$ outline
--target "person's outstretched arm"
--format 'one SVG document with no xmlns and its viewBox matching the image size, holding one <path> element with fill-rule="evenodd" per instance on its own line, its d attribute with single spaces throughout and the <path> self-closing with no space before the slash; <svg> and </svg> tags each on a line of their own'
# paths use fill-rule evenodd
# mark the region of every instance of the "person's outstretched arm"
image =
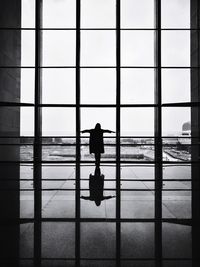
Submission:
<svg viewBox="0 0 200 267">
<path fill-rule="evenodd" d="M 81 196 L 80 198 L 84 199 L 85 200 L 91 200 L 91 197 L 87 196 Z"/>
<path fill-rule="evenodd" d="M 90 133 L 91 131 L 91 129 L 85 129 L 87 130 L 82 130 L 81 133 Z"/>
<path fill-rule="evenodd" d="M 103 199 L 104 200 L 110 199 L 116 197 L 112 195 L 108 196 L 104 196 Z"/>
<path fill-rule="evenodd" d="M 104 129 L 106 130 L 102 129 L 104 133 L 114 133 L 116 132 L 110 130 Z"/>
</svg>

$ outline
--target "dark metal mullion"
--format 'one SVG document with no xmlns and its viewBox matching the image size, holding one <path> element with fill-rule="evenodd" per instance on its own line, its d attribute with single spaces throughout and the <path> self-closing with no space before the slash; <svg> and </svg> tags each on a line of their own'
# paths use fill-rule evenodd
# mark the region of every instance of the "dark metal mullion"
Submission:
<svg viewBox="0 0 200 267">
<path fill-rule="evenodd" d="M 41 31 L 39 30 L 41 25 L 42 4 L 42 0 L 36 0 L 35 3 L 36 6 L 35 19 L 36 26 L 35 31 L 35 111 L 34 124 L 35 128 L 34 129 L 34 163 L 33 169 L 34 175 L 34 219 L 35 217 L 34 224 L 34 266 L 41 266 L 41 211 L 42 205 L 41 200 L 42 202 L 41 195 L 41 163 L 42 159 L 41 150 L 41 126 L 42 128 L 41 121 L 41 115 L 42 117 L 40 105 L 41 101 L 41 72 L 40 68 L 41 62 Z"/>
<path fill-rule="evenodd" d="M 76 209 L 75 214 L 76 218 L 75 237 L 75 249 L 76 267 L 80 267 L 80 7 L 80 0 L 76 0 L 76 201 L 75 205 Z"/>
<path fill-rule="evenodd" d="M 35 29 L 36 28 L 20 27 L 0 27 L 0 30 L 8 30 L 8 31 L 12 30 L 16 30 L 21 31 L 19 30 L 30 31 L 34 31 Z M 161 31 L 194 31 L 198 30 L 198 28 L 161 28 Z M 77 29 L 72 27 L 64 28 L 44 28 L 40 27 L 39 30 L 52 31 L 66 31 L 71 30 L 75 31 Z M 158 30 L 158 28 L 121 28 L 121 30 L 130 31 L 134 30 L 135 31 L 151 31 Z M 103 27 L 105 28 L 80 28 L 81 31 L 97 31 L 95 30 L 103 31 L 101 30 L 109 31 L 113 30 L 114 31 L 117 29 L 115 28 L 107 28 Z"/>
<path fill-rule="evenodd" d="M 155 76 L 155 82 L 156 86 L 155 91 L 155 103 L 158 105 L 155 108 L 155 138 L 156 136 L 155 143 L 155 220 L 156 218 L 155 227 L 155 251 L 156 267 L 162 267 L 162 107 L 161 84 L 161 0 L 155 0 L 155 21 L 157 29 L 155 33 L 155 61 L 156 65 Z"/>
<path fill-rule="evenodd" d="M 116 0 L 116 221 L 117 219 L 116 226 L 116 266 L 121 266 L 121 225 L 120 221 L 121 215 L 121 200 L 120 179 L 120 128 L 120 102 L 121 102 L 120 98 L 121 70 L 120 71 L 121 64 L 121 55 L 120 46 L 121 42 L 120 17 L 120 4 L 121 0 Z"/>
</svg>

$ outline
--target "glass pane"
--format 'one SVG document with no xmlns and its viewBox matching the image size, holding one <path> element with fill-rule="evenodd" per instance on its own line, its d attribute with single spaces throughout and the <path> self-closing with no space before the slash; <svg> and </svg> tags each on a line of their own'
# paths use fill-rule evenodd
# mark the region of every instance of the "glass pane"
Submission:
<svg viewBox="0 0 200 267">
<path fill-rule="evenodd" d="M 190 83 L 191 83 L 190 70 L 188 69 L 163 69 L 162 72 L 162 101 L 163 103 L 184 102 L 189 102 L 191 101 L 190 90 L 191 92 Z"/>
<path fill-rule="evenodd" d="M 162 28 L 190 28 L 190 0 L 162 0 L 161 6 L 162 8 L 161 19 L 162 17 Z"/>
<path fill-rule="evenodd" d="M 21 78 L 20 83 L 21 89 L 20 98 L 22 103 L 34 103 L 34 99 L 35 93 L 34 95 L 35 87 L 35 70 L 33 69 L 28 68 L 28 69 L 23 68 L 22 70 L 21 68 Z"/>
<path fill-rule="evenodd" d="M 75 59 L 76 39 L 76 35 L 75 31 L 64 31 L 66 30 L 59 31 L 53 30 L 49 30 L 47 31 L 43 31 L 43 65 L 46 66 L 74 66 L 75 64 Z"/>
<path fill-rule="evenodd" d="M 115 4 L 116 6 L 115 0 L 81 0 L 81 27 L 84 28 L 110 28 L 115 27 L 116 21 L 115 15 L 116 13 L 115 8 L 116 10 Z"/>
<path fill-rule="evenodd" d="M 162 230 L 163 228 L 163 234 L 162 232 L 163 240 L 163 246 L 162 244 L 163 250 L 163 257 L 166 258 L 188 258 L 192 256 L 191 254 L 192 254 L 191 250 L 192 246 L 191 237 L 192 237 L 191 232 L 192 231 L 191 226 L 185 225 L 176 224 L 168 223 L 163 223 Z"/>
<path fill-rule="evenodd" d="M 42 146 L 42 160 L 45 161 L 71 161 L 76 159 L 76 148 L 74 144 L 72 147 L 71 142 L 67 143 L 64 143 L 62 140 L 60 145 L 54 145 L 53 137 L 52 140 L 51 144 Z"/>
<path fill-rule="evenodd" d="M 55 163 L 55 164 L 42 165 L 42 179 L 48 179 L 46 180 L 57 179 L 65 179 L 69 180 L 71 179 L 75 179 L 75 166 L 71 165 L 66 165 L 60 164 L 60 165 Z"/>
<path fill-rule="evenodd" d="M 167 108 L 163 108 L 162 111 L 162 130 L 163 136 L 176 136 L 183 135 L 184 133 L 184 124 L 186 123 L 191 124 L 191 117 L 190 119 L 191 113 L 191 109 L 186 107 L 171 107 Z M 190 132 L 191 130 L 191 125 L 190 127 Z M 176 116 L 173 115 L 176 114 Z"/>
<path fill-rule="evenodd" d="M 33 218 L 34 214 L 34 192 L 32 191 L 21 191 L 20 194 L 20 218 Z M 20 189 L 23 189 L 28 188 L 33 190 L 33 169 L 33 165 L 29 164 L 23 165 L 25 164 L 20 164 L 20 179 L 32 179 L 32 180 L 24 181 L 26 180 L 20 181 Z M 30 150 L 28 146 L 27 148 L 23 150 L 27 153 L 29 153 Z"/>
<path fill-rule="evenodd" d="M 33 136 L 34 134 L 34 108 L 30 107 L 21 107 L 20 110 L 20 135 L 23 136 Z"/>
<path fill-rule="evenodd" d="M 121 27 L 124 28 L 154 28 L 154 0 L 121 0 Z"/>
<path fill-rule="evenodd" d="M 154 145 L 148 145 L 150 144 L 145 145 L 137 143 L 132 143 L 127 142 L 127 143 L 121 144 L 121 160 L 124 161 L 153 161 L 154 159 Z"/>
<path fill-rule="evenodd" d="M 154 132 L 154 109 L 152 108 L 122 108 L 121 113 L 121 135 L 124 136 L 130 136 L 134 135 L 139 136 L 139 135 L 146 136 L 153 136 Z"/>
<path fill-rule="evenodd" d="M 179 66 L 184 67 L 182 66 L 189 67 L 190 65 L 190 31 L 162 31 L 162 49 L 161 47 L 162 55 L 162 66 Z"/>
<path fill-rule="evenodd" d="M 47 258 L 71 258 L 75 257 L 75 223 L 63 222 L 55 223 L 49 222 L 47 223 L 43 223 L 42 226 L 42 257 Z"/>
<path fill-rule="evenodd" d="M 155 75 L 154 70 L 150 69 L 121 69 L 121 103 L 124 104 L 153 104 L 154 102 L 154 83 Z"/>
<path fill-rule="evenodd" d="M 42 100 L 44 104 L 75 104 L 75 69 L 43 69 L 42 74 Z"/>
<path fill-rule="evenodd" d="M 122 66 L 154 66 L 154 31 L 122 31 L 121 34 L 121 62 Z"/>
<path fill-rule="evenodd" d="M 81 103 L 84 104 L 115 104 L 116 98 L 116 70 L 114 69 L 82 69 L 81 72 Z"/>
<path fill-rule="evenodd" d="M 72 0 L 64 0 L 60 1 L 52 0 L 43 0 L 43 27 L 46 28 L 66 28 L 75 27 L 76 25 L 76 1 Z"/>
<path fill-rule="evenodd" d="M 71 108 L 43 108 L 42 111 L 42 122 L 43 120 L 42 127 L 42 134 L 45 136 L 69 136 L 74 136 L 75 134 L 75 109 Z"/>
<path fill-rule="evenodd" d="M 98 31 L 92 30 L 94 31 L 82 31 L 81 34 L 81 65 L 84 66 L 115 66 L 116 62 L 116 33 L 113 31 L 104 31 L 102 30 Z"/>
<path fill-rule="evenodd" d="M 184 164 L 184 166 L 180 165 L 177 164 L 176 166 L 172 165 L 164 165 L 163 170 L 163 179 L 181 179 L 185 180 L 187 179 L 191 179 L 191 165 L 189 164 Z"/>
<path fill-rule="evenodd" d="M 114 223 L 81 223 L 81 257 L 86 258 L 114 258 L 116 254 L 115 245 L 116 247 L 116 236 L 115 238 L 116 231 L 116 227 Z"/>
<path fill-rule="evenodd" d="M 176 138 L 172 139 L 171 137 L 172 140 L 165 140 L 165 144 L 163 146 L 163 160 L 166 161 L 190 161 L 191 159 L 191 140 L 188 138 Z M 187 123 L 185 123 L 183 127 L 184 128 Z M 192 147 L 195 149 L 195 146 Z"/>
<path fill-rule="evenodd" d="M 117 138 L 113 137 L 109 138 L 107 135 L 108 138 L 104 138 L 104 150 L 105 152 L 101 154 L 101 161 L 103 164 L 103 161 L 112 161 L 116 159 L 116 154 L 115 139 Z M 81 148 L 81 160 L 85 160 L 89 161 L 94 162 L 95 158 L 95 155 L 92 153 L 90 153 L 89 142 L 89 138 L 85 137 L 87 138 L 82 138 L 81 143 L 82 143 Z"/>
<path fill-rule="evenodd" d="M 35 31 L 25 30 L 27 31 L 21 31 L 21 62 L 21 66 L 34 66 L 35 64 Z M 19 48 L 20 46 L 18 46 L 18 50 Z M 18 53 L 20 53 L 19 50 Z"/>
<path fill-rule="evenodd" d="M 141 164 L 132 164 L 129 166 L 130 165 L 123 166 L 122 164 L 121 171 L 121 179 L 139 179 L 142 181 L 143 179 L 148 180 L 154 180 L 154 176 L 155 166 L 152 164 L 145 165 Z"/>
<path fill-rule="evenodd" d="M 163 218 L 175 218 L 186 219 L 191 218 L 191 207 L 192 209 L 191 202 L 191 191 L 183 191 L 186 190 L 191 190 L 191 183 L 189 182 L 166 182 L 166 180 L 163 184 L 163 188 L 162 199 L 163 207 L 162 214 Z M 184 190 L 182 191 L 177 191 L 179 190 Z"/>
<path fill-rule="evenodd" d="M 22 14 L 21 21 L 21 27 L 24 28 L 34 28 L 35 26 L 35 0 L 21 0 L 21 16 Z"/>
<path fill-rule="evenodd" d="M 121 226 L 121 254 L 122 258 L 153 258 L 154 256 L 154 224 L 152 223 L 122 223 Z"/>
<path fill-rule="evenodd" d="M 110 130 L 115 131 L 116 123 L 116 110 L 113 108 L 82 108 L 81 111 L 81 130 L 90 129 L 94 128 L 96 124 L 96 123 L 100 123 L 102 129 L 106 129 Z M 105 132 L 105 135 L 107 135 L 112 138 L 112 134 L 106 134 Z"/>
</svg>

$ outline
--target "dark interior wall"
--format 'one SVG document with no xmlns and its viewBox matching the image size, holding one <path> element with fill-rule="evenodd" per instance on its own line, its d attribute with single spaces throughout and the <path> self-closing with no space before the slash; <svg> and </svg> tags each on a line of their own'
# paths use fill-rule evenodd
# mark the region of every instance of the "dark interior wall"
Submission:
<svg viewBox="0 0 200 267">
<path fill-rule="evenodd" d="M 19 161 L 19 147 L 6 145 L 8 143 L 12 144 L 20 140 L 16 139 L 0 138 L 0 143 L 5 145 L 0 145 L 0 201 L 0 214 L 1 218 L 10 220 L 1 224 L 0 232 L 1 244 L 1 256 L 10 258 L 18 257 L 19 243 L 19 224 L 15 224 L 14 221 L 19 218 L 19 164 L 3 163 L 1 162 L 6 160 Z M 0 66 L 20 66 L 21 56 L 21 35 L 20 30 L 10 30 L 0 29 Z M 0 68 L 0 102 L 20 102 L 20 69 L 8 68 Z M 20 136 L 20 107 L 10 107 L 0 106 L 0 136 Z M 0 27 L 21 27 L 21 0 L 0 0 Z"/>
<path fill-rule="evenodd" d="M 200 109 L 198 105 L 191 107 L 191 125 L 192 147 L 191 149 L 192 153 L 192 161 L 197 163 L 193 163 L 191 168 L 192 174 L 192 217 L 193 221 L 192 234 L 192 247 L 193 267 L 199 266 L 199 251 L 200 229 L 199 225 L 200 221 L 200 166 L 199 162 L 200 158 Z M 196 68 L 191 69 L 191 101 L 198 103 L 200 102 L 200 73 L 199 69 L 200 65 L 200 35 L 199 31 L 200 25 L 200 4 L 199 0 L 191 0 L 191 28 L 196 30 L 191 30 L 191 66 Z"/>
<path fill-rule="evenodd" d="M 200 35 L 199 31 L 200 21 L 200 5 L 199 0 L 191 0 L 191 28 L 196 29 L 191 31 L 191 66 L 196 68 L 191 69 L 191 102 L 196 103 L 200 102 L 200 72 L 198 68 L 200 67 Z M 192 161 L 198 162 L 200 158 L 200 145 L 199 147 L 200 139 L 200 108 L 197 106 L 193 106 L 191 110 L 191 126 L 192 144 Z M 200 168 L 199 164 L 192 164 L 192 168 L 193 190 L 194 188 L 193 195 L 193 218 L 200 218 L 200 195 L 198 190 L 200 189 L 200 180 L 199 182 L 200 174 Z"/>
</svg>

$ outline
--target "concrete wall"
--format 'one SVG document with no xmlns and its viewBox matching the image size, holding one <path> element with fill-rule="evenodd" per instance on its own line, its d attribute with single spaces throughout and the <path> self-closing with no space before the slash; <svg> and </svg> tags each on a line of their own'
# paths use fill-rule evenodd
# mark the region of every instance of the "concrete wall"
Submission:
<svg viewBox="0 0 200 267">
<path fill-rule="evenodd" d="M 19 219 L 19 164 L 10 164 L 2 163 L 3 160 L 8 160 L 19 161 L 19 147 L 15 147 L 6 145 L 7 143 L 11 144 L 19 140 L 14 140 L 7 138 L 0 138 L 0 143 L 4 145 L 0 145 L 0 212 L 1 218 L 9 220 L 2 223 L 0 228 L 1 248 L 0 255 L 4 257 L 15 258 L 19 256 L 19 223 L 15 224 L 15 219 Z M 21 34 L 19 30 L 0 30 L 0 66 L 20 66 L 21 56 Z M 0 102 L 20 102 L 20 69 L 6 69 L 0 68 Z M 0 106 L 0 136 L 20 136 L 20 111 L 19 107 L 6 107 Z M 0 27 L 21 27 L 21 0 L 0 0 Z M 1 266 L 16 266 L 16 265 L 5 263 Z M 15 179 L 15 181 L 11 181 L 11 179 Z"/>
</svg>

